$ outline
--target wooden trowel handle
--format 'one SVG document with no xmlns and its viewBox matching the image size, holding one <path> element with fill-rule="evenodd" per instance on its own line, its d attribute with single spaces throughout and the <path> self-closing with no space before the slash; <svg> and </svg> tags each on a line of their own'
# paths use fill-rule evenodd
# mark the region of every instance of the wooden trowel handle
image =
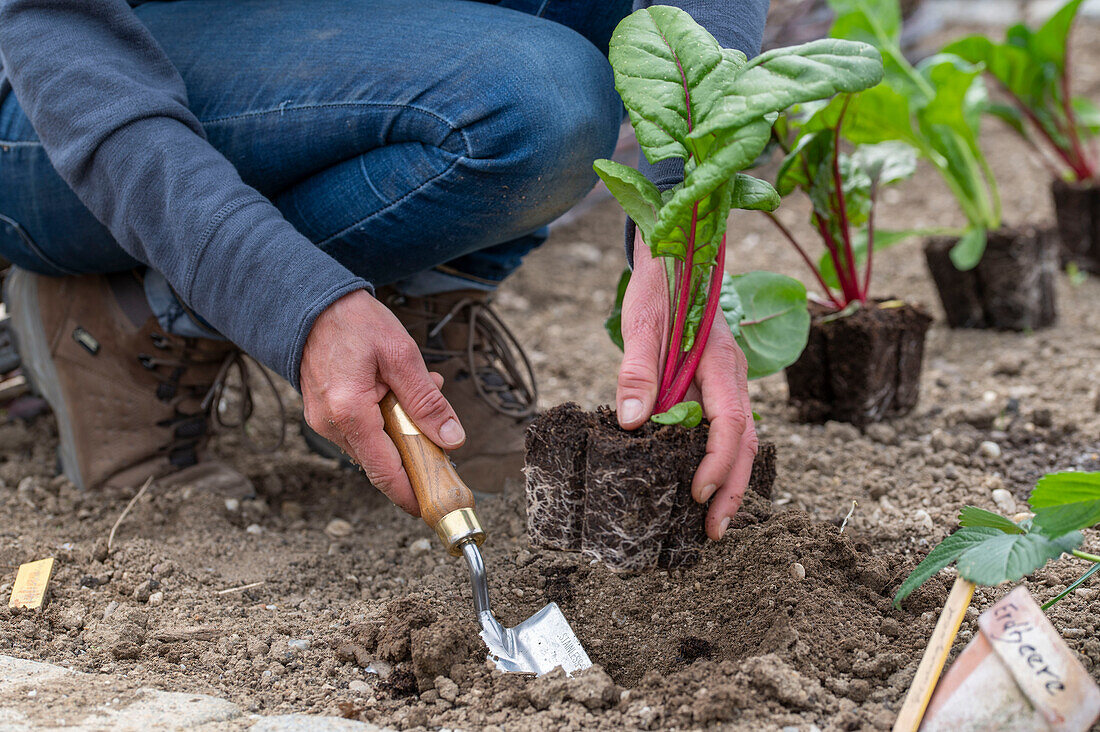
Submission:
<svg viewBox="0 0 1100 732">
<path fill-rule="evenodd" d="M 461 544 L 471 540 L 481 545 L 486 535 L 474 511 L 474 497 L 457 472 L 444 451 L 421 432 L 390 391 L 380 403 L 386 433 L 395 443 L 419 504 L 422 518 L 438 535 L 449 552 L 456 556 L 461 553 Z"/>
</svg>

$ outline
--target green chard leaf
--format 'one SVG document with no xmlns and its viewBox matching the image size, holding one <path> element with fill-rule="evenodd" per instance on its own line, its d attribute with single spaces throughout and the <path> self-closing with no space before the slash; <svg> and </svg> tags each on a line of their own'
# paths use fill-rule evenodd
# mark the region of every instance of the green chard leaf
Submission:
<svg viewBox="0 0 1100 732">
<path fill-rule="evenodd" d="M 656 186 L 637 170 L 609 159 L 599 159 L 594 162 L 593 168 L 615 198 L 641 231 L 644 239 L 648 241 L 649 236 L 656 222 L 657 213 L 662 207 L 661 193 Z"/>
<path fill-rule="evenodd" d="M 804 285 L 790 277 L 765 271 L 756 271 L 736 276 L 726 276 L 723 281 L 723 290 L 730 289 L 736 293 L 736 302 L 728 295 L 725 303 L 737 302 L 741 307 L 743 314 L 734 335 L 748 361 L 748 379 L 757 379 L 777 372 L 797 360 L 808 340 L 810 321 Z"/>
<path fill-rule="evenodd" d="M 702 422 L 703 412 L 701 405 L 693 400 L 675 404 L 666 412 L 652 416 L 651 420 L 656 423 L 670 425 L 679 425 L 688 429 L 694 428 Z"/>
<path fill-rule="evenodd" d="M 630 280 L 631 270 L 626 268 L 620 276 L 616 290 L 616 297 L 610 313 L 605 321 L 604 326 L 612 341 L 620 350 L 624 350 L 624 344 L 622 332 L 622 307 L 626 290 Z"/>
<path fill-rule="evenodd" d="M 1036 531 L 1053 537 L 1100 524 L 1100 473 L 1062 472 L 1046 475 L 1040 479 L 1028 501 L 1035 514 L 1033 525 Z"/>
<path fill-rule="evenodd" d="M 983 256 L 987 240 L 987 233 L 985 229 L 979 226 L 975 226 L 966 230 L 949 252 L 949 256 L 957 269 L 961 271 L 966 271 L 974 268 Z"/>
</svg>

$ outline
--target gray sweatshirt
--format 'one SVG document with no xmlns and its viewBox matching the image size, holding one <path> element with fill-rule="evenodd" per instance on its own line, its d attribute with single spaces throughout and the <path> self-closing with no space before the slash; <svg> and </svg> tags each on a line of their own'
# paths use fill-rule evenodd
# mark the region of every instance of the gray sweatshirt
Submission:
<svg viewBox="0 0 1100 732">
<path fill-rule="evenodd" d="M 34 127 L 54 167 L 94 215 L 105 224 L 125 251 L 163 274 L 187 304 L 230 339 L 298 387 L 302 351 L 314 320 L 325 308 L 346 293 L 370 286 L 296 231 L 264 196 L 243 182 L 232 164 L 208 143 L 200 123 L 190 110 L 182 77 L 130 8 L 142 0 L 0 0 L 0 102 L 13 91 Z M 754 53 L 759 49 L 768 0 L 671 0 L 705 25 L 722 44 Z M 667 185 L 681 176 L 681 168 L 672 161 L 643 168 L 655 182 Z"/>
</svg>

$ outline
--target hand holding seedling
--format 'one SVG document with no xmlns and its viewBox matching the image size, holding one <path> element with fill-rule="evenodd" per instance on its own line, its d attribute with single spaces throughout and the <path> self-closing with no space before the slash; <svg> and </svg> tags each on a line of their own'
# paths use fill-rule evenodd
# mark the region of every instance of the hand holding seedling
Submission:
<svg viewBox="0 0 1100 732">
<path fill-rule="evenodd" d="M 748 397 L 746 359 L 723 320 L 710 333 L 686 398 L 699 401 L 710 424 L 706 454 L 692 482 L 692 495 L 700 504 L 712 499 L 706 522 L 707 535 L 714 540 L 721 539 L 740 505 L 749 480 L 758 444 Z M 635 269 L 625 293 L 622 309 L 622 330 L 624 354 L 619 374 L 617 399 L 619 423 L 624 429 L 636 429 L 649 419 L 657 399 L 662 359 L 662 344 L 666 342 L 669 303 L 666 274 L 659 260 L 654 259 L 639 236 L 635 248 Z"/>
<path fill-rule="evenodd" d="M 343 449 L 365 472 L 373 485 L 409 514 L 419 516 L 419 507 L 397 449 L 384 431 L 379 402 L 391 389 L 421 431 L 439 446 L 449 451 L 462 446 L 466 437 L 454 411 L 440 391 L 443 377 L 429 372 L 415 342 L 389 309 L 363 290 L 344 295 L 321 314 L 314 323 L 303 352 L 300 374 L 305 420 L 314 430 Z"/>
</svg>

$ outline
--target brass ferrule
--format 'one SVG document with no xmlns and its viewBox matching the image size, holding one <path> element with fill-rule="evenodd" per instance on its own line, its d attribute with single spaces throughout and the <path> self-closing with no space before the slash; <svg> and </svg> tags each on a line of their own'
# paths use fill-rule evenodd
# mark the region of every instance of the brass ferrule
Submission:
<svg viewBox="0 0 1100 732">
<path fill-rule="evenodd" d="M 444 546 L 451 555 L 458 556 L 462 553 L 461 546 L 468 541 L 472 541 L 479 546 L 484 542 L 486 535 L 473 508 L 461 508 L 446 514 L 438 521 L 434 528 Z"/>
</svg>

